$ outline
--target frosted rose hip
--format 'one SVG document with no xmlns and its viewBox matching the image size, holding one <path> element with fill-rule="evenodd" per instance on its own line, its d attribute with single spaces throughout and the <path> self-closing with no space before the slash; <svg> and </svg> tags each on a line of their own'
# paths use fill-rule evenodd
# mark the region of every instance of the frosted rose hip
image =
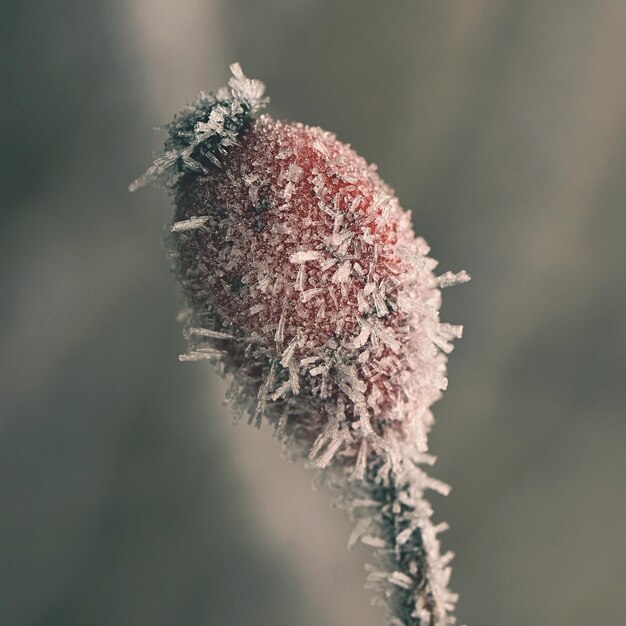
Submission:
<svg viewBox="0 0 626 626">
<path fill-rule="evenodd" d="M 179 272 L 194 311 L 211 308 L 224 326 L 245 337 L 255 335 L 267 358 L 275 362 L 275 375 L 286 368 L 290 384 L 266 390 L 273 400 L 298 391 L 303 413 L 320 408 L 306 405 L 309 398 L 342 403 L 347 420 L 352 426 L 340 449 L 354 447 L 361 433 L 373 431 L 383 439 L 373 438 L 374 445 L 385 445 L 386 430 L 406 431 L 417 411 L 427 410 L 445 384 L 441 357 L 433 348 L 433 339 L 441 339 L 442 330 L 436 317 L 440 297 L 425 242 L 415 238 L 407 215 L 373 168 L 331 133 L 297 124 L 285 124 L 264 116 L 254 121 L 219 166 L 208 165 L 209 172 L 180 187 L 177 197 L 177 221 L 204 218 L 201 228 L 176 232 L 176 245 L 180 253 Z M 444 341 L 457 331 L 446 327 Z"/>
<path fill-rule="evenodd" d="M 173 119 L 165 152 L 132 189 L 157 176 L 174 191 L 176 210 L 171 237 L 175 268 L 188 305 L 185 333 L 190 347 L 180 360 L 213 359 L 231 382 L 228 395 L 240 412 L 259 425 L 263 418 L 270 422 L 295 456 L 306 455 L 343 484 L 343 503 L 358 521 L 350 543 L 360 540 L 373 546 L 384 569 L 372 569 L 369 577 L 393 612 L 392 624 L 440 626 L 451 625 L 455 596 L 447 589 L 450 555 L 440 555 L 437 533 L 444 528 L 429 521 L 432 511 L 422 494 L 427 488 L 447 493 L 447 486 L 426 476 L 418 464 L 434 460 L 427 453 L 427 434 L 433 420 L 430 408 L 446 385 L 446 356 L 462 327 L 439 323 L 440 288 L 470 279 L 465 272 L 436 276 L 426 241 L 414 235 L 409 215 L 372 167 L 329 132 L 300 124 L 275 121 L 270 116 L 253 117 L 264 104 L 262 84 L 246 78 L 236 64 L 229 87 L 213 96 L 205 94 Z"/>
</svg>

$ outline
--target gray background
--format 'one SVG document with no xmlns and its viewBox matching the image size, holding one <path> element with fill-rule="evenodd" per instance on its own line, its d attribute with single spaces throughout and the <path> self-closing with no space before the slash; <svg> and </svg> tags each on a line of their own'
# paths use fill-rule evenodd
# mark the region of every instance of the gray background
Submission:
<svg viewBox="0 0 626 626">
<path fill-rule="evenodd" d="M 373 626 L 383 621 L 363 585 L 366 550 L 345 551 L 350 526 L 325 493 L 311 490 L 312 473 L 286 463 L 268 433 L 232 425 L 210 366 L 177 363 L 183 344 L 176 321 L 179 294 L 160 243 L 172 208 L 166 196 L 152 188 L 130 197 L 125 188 L 160 148 L 164 135 L 151 131 L 199 91 L 224 85 L 230 63 L 238 59 L 248 74 L 266 81 L 273 115 L 324 126 L 377 164 L 446 270 L 468 269 L 474 282 L 445 292 L 444 320 L 466 324 L 466 335 L 451 358 L 449 391 L 437 407 L 431 450 L 440 457 L 434 473 L 454 486 L 448 499 L 433 496 L 437 518 L 452 524 L 443 544 L 456 552 L 452 587 L 460 593 L 459 618 L 470 626 L 578 626 L 623 624 L 626 618 L 626 426 L 624 421 L 626 126 L 626 5 L 622 0 L 410 0 L 378 1 L 37 0 L 2 4 L 1 227 L 0 624 L 8 626 L 161 625 Z"/>
</svg>

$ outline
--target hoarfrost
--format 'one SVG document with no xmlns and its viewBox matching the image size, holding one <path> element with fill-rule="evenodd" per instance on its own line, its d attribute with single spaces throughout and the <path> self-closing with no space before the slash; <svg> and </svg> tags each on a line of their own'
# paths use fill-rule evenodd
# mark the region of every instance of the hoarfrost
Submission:
<svg viewBox="0 0 626 626">
<path fill-rule="evenodd" d="M 180 232 L 188 230 L 191 230 L 202 227 L 208 221 L 208 217 L 204 216 L 202 217 L 196 217 L 174 223 L 171 227 L 171 232 Z"/>
<path fill-rule="evenodd" d="M 251 317 L 259 313 L 265 309 L 266 307 L 265 305 L 260 303 L 251 307 L 248 311 L 248 315 Z"/>
<path fill-rule="evenodd" d="M 340 267 L 336 271 L 333 275 L 331 279 L 333 283 L 345 283 L 348 279 L 350 275 L 351 270 L 351 266 L 350 261 L 344 261 Z"/>
<path fill-rule="evenodd" d="M 204 360 L 209 359 L 213 359 L 221 357 L 225 352 L 213 349 L 208 349 L 203 349 L 193 350 L 188 352 L 184 354 L 179 355 L 179 359 L 181 362 L 190 361 L 190 362 Z"/>
<path fill-rule="evenodd" d="M 232 77 L 229 82 L 229 88 L 222 89 L 216 96 L 201 92 L 196 101 L 176 116 L 167 127 L 170 136 L 164 154 L 155 160 L 152 166 L 129 186 L 129 190 L 133 192 L 155 180 L 161 180 L 166 186 L 173 187 L 177 184 L 185 171 L 207 173 L 207 169 L 201 161 L 208 161 L 219 168 L 221 165 L 218 155 L 225 154 L 225 149 L 236 144 L 239 135 L 249 122 L 252 115 L 267 105 L 268 99 L 263 96 L 265 87 L 262 82 L 247 78 L 237 62 L 230 66 Z M 227 118 L 229 123 L 225 124 Z"/>
<path fill-rule="evenodd" d="M 324 291 L 323 288 L 312 288 L 301 292 L 300 297 L 301 300 L 304 304 L 310 300 Z"/>
<path fill-rule="evenodd" d="M 288 367 L 290 362 L 294 355 L 298 342 L 298 337 L 294 337 L 293 339 L 287 347 L 282 354 L 282 357 L 280 362 L 283 367 Z"/>
<path fill-rule="evenodd" d="M 289 261 L 294 264 L 303 264 L 309 261 L 317 260 L 322 258 L 322 253 L 318 251 L 314 251 L 301 251 L 291 254 L 289 258 Z"/>
<path fill-rule="evenodd" d="M 463 270 L 463 271 L 456 273 L 446 272 L 437 278 L 438 284 L 440 288 L 444 288 L 468 282 L 471 278 L 467 272 Z"/>
<path fill-rule="evenodd" d="M 380 291 L 377 290 L 373 292 L 373 298 L 376 311 L 378 317 L 383 317 L 388 315 L 389 311 L 386 305 L 385 301 L 384 296 Z"/>
<path fill-rule="evenodd" d="M 212 329 L 193 327 L 188 327 L 184 333 L 187 338 L 191 336 L 198 336 L 211 338 L 216 339 L 232 339 L 233 335 L 219 331 L 212 330 Z"/>
<path fill-rule="evenodd" d="M 284 331 L 286 319 L 284 310 L 279 320 L 274 339 L 277 344 L 282 344 L 284 337 Z"/>
</svg>

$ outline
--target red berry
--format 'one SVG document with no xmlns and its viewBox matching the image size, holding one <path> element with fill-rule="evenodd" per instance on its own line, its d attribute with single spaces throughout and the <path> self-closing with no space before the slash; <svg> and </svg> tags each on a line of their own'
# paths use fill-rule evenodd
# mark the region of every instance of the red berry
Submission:
<svg viewBox="0 0 626 626">
<path fill-rule="evenodd" d="M 176 220 L 183 223 L 202 218 L 202 227 L 176 233 L 179 274 L 194 312 L 214 315 L 219 328 L 250 344 L 263 371 L 273 364 L 273 380 L 266 390 L 271 400 L 297 395 L 300 415 L 292 418 L 304 422 L 306 437 L 318 437 L 339 405 L 345 416 L 343 439 L 329 432 L 319 447 L 323 466 L 332 454 L 323 455 L 323 445 L 354 459 L 364 433 L 375 447 L 393 447 L 395 438 L 417 437 L 425 450 L 425 433 L 430 420 L 429 407 L 445 386 L 445 358 L 434 344 L 447 348 L 447 340 L 459 330 L 437 323 L 440 295 L 425 241 L 414 236 L 408 212 L 403 211 L 392 191 L 360 156 L 328 132 L 294 123 L 282 123 L 264 115 L 253 122 L 218 166 L 207 163 L 207 175 L 187 177 L 178 187 Z"/>
<path fill-rule="evenodd" d="M 397 619 L 392 623 L 450 625 L 455 596 L 447 588 L 449 555 L 439 555 L 438 531 L 430 522 L 431 509 L 422 496 L 427 487 L 445 492 L 448 487 L 427 477 L 417 464 L 428 461 L 426 436 L 432 422 L 431 406 L 446 386 L 446 355 L 462 327 L 439 323 L 440 288 L 469 279 L 464 272 L 436 277 L 426 241 L 414 235 L 410 219 L 391 190 L 362 158 L 331 134 L 320 129 L 252 115 L 264 104 L 262 84 L 246 78 L 235 64 L 230 87 L 214 96 L 204 94 L 172 121 L 165 153 L 132 189 L 157 176 L 174 190 L 177 216 L 171 229 L 175 268 L 189 306 L 186 333 L 191 345 L 181 360 L 214 359 L 231 379 L 230 399 L 259 424 L 263 416 L 288 438 L 297 454 L 304 452 L 321 467 L 333 467 L 339 479 L 358 478 L 356 482 L 344 480 L 345 500 L 359 520 L 351 541 L 360 538 L 376 548 L 388 571 L 373 571 L 369 578 L 379 586 Z"/>
</svg>

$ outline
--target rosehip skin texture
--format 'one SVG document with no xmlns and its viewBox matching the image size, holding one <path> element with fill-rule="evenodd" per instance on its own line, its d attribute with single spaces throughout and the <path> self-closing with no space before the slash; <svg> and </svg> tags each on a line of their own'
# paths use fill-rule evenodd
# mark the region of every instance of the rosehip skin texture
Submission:
<svg viewBox="0 0 626 626">
<path fill-rule="evenodd" d="M 265 115 L 255 120 L 223 160 L 221 168 L 209 164 L 207 176 L 193 176 L 178 187 L 176 220 L 207 217 L 204 227 L 177 236 L 181 257 L 192 262 L 192 268 L 186 268 L 186 292 L 194 310 L 201 309 L 209 298 L 214 312 L 244 335 L 256 334 L 267 349 L 268 357 L 280 359 L 286 347 L 295 339 L 294 361 L 319 356 L 331 361 L 338 348 L 344 350 L 348 362 L 353 361 L 366 399 L 370 399 L 371 427 L 380 437 L 389 426 L 402 430 L 406 422 L 387 417 L 407 400 L 401 383 L 411 364 L 401 353 L 429 339 L 411 331 L 408 313 L 398 306 L 398 289 L 417 289 L 423 305 L 436 311 L 441 299 L 431 270 L 435 263 L 425 258 L 419 275 L 400 255 L 398 243 L 416 254 L 428 251 L 423 241 L 415 239 L 408 214 L 401 209 L 390 188 L 380 179 L 375 169 L 332 134 L 296 123 L 277 122 Z M 380 326 L 384 335 L 361 362 L 349 354 L 368 332 L 371 325 Z M 347 419 L 354 424 L 359 418 L 349 397 L 344 404 Z M 338 387 L 328 382 L 326 402 L 338 400 Z M 421 401 L 433 402 L 439 389 L 422 389 Z M 303 412 L 307 412 L 305 397 L 315 398 L 320 393 L 306 394 L 302 388 Z M 305 387 L 317 383 L 314 376 L 299 383 Z"/>
</svg>

